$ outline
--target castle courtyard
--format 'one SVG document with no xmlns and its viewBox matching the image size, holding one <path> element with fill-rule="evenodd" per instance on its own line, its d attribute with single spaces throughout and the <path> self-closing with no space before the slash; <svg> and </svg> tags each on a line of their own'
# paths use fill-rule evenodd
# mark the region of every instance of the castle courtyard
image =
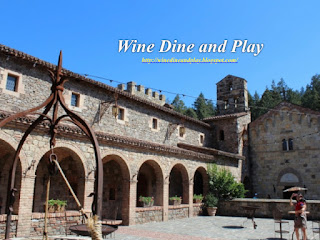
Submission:
<svg viewBox="0 0 320 240">
<path fill-rule="evenodd" d="M 155 239 L 166 240 L 172 239 L 179 240 L 228 240 L 226 239 L 251 240 L 266 239 L 270 240 L 275 239 L 280 239 L 280 235 L 274 233 L 274 220 L 271 218 L 254 218 L 258 228 L 254 229 L 251 220 L 246 221 L 247 219 L 243 217 L 234 217 L 216 216 L 212 217 L 204 216 L 187 218 L 164 222 L 152 223 L 148 223 L 130 226 L 119 226 L 119 229 L 116 231 L 114 236 L 108 236 L 107 239 L 126 240 L 151 240 Z M 313 235 L 312 230 L 312 221 L 307 221 L 307 233 L 308 239 L 318 239 L 319 235 Z M 284 226 L 287 230 L 289 226 L 289 234 L 284 234 L 283 239 L 291 239 L 293 230 L 293 220 L 289 220 L 289 225 Z M 61 236 L 50 236 L 50 239 L 68 239 L 68 237 L 59 235 Z M 76 238 L 73 235 L 71 239 L 89 239 L 91 238 L 80 237 Z M 244 227 L 242 227 L 243 221 L 244 223 Z"/>
</svg>

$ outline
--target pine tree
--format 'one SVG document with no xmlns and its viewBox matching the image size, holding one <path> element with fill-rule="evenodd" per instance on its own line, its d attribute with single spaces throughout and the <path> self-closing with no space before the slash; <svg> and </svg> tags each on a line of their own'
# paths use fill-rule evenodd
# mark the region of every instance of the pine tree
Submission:
<svg viewBox="0 0 320 240">
<path fill-rule="evenodd" d="M 176 95 L 176 96 L 172 102 L 171 105 L 173 105 L 175 111 L 179 112 L 180 113 L 185 114 L 185 113 L 187 109 L 187 107 L 186 107 L 184 102 L 182 101 L 184 100 L 181 100 L 179 95 Z"/>
<path fill-rule="evenodd" d="M 197 115 L 194 109 L 192 108 L 188 108 L 185 113 L 185 115 L 195 119 L 197 119 Z"/>
<path fill-rule="evenodd" d="M 213 116 L 215 113 L 215 109 L 211 100 L 206 100 L 204 97 L 203 93 L 200 93 L 200 94 L 193 104 L 195 112 L 196 112 L 198 119 L 203 119 L 207 117 Z"/>
</svg>

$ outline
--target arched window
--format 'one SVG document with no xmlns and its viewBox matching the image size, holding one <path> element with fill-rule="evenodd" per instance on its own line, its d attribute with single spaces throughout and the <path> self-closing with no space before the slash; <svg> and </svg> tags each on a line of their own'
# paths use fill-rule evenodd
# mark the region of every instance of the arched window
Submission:
<svg viewBox="0 0 320 240">
<path fill-rule="evenodd" d="M 289 150 L 293 150 L 293 139 L 289 138 L 291 139 L 288 140 Z"/>
<path fill-rule="evenodd" d="M 228 109 L 229 108 L 229 104 L 227 100 L 225 100 L 224 103 L 224 109 Z"/>
<path fill-rule="evenodd" d="M 283 151 L 287 151 L 288 150 L 287 146 L 287 142 L 286 139 L 283 139 L 282 141 L 282 145 Z"/>
</svg>

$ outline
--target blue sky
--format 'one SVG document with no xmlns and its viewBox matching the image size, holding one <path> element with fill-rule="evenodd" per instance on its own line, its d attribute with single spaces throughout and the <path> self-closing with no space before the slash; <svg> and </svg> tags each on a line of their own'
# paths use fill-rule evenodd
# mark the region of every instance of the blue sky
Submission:
<svg viewBox="0 0 320 240">
<path fill-rule="evenodd" d="M 122 82 L 133 81 L 145 86 L 193 96 L 198 96 L 201 91 L 208 98 L 216 100 L 216 83 L 229 74 L 245 78 L 248 82 L 248 89 L 252 94 L 256 91 L 261 95 L 272 80 L 279 81 L 282 76 L 290 88 L 299 89 L 309 83 L 312 76 L 320 72 L 320 20 L 319 15 L 320 1 L 316 0 L 306 2 L 285 0 L 279 1 L 240 1 L 236 0 L 222 1 L 128 1 L 59 1 L 10 1 L 6 0 L 1 2 L 1 20 L 0 43 L 53 63 L 57 62 L 59 50 L 63 50 L 65 68 L 78 73 L 95 75 Z M 141 63 L 142 58 L 240 58 L 237 64 L 149 64 Z M 117 52 L 119 39 L 136 39 L 140 43 L 154 43 L 155 47 L 152 53 Z M 193 53 L 158 53 L 162 39 L 176 40 L 180 43 L 194 43 L 195 47 Z M 231 52 L 232 43 L 235 39 L 246 40 L 250 43 L 263 43 L 264 47 L 260 54 L 254 58 L 253 53 Z M 221 43 L 228 39 L 226 53 L 199 53 L 197 48 L 202 43 Z M 190 106 L 195 100 L 184 96 L 183 100 Z M 173 100 L 174 95 L 165 93 L 168 99 Z M 103 82 L 115 86 L 107 81 Z"/>
</svg>

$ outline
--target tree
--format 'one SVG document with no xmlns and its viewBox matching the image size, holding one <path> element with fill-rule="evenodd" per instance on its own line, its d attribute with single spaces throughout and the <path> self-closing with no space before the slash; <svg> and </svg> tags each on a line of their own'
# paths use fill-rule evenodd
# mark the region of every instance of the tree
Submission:
<svg viewBox="0 0 320 240">
<path fill-rule="evenodd" d="M 185 115 L 195 119 L 197 119 L 197 115 L 194 109 L 192 108 L 187 108 L 186 112 L 185 110 Z"/>
<path fill-rule="evenodd" d="M 314 75 L 311 80 L 311 84 L 306 86 L 306 89 L 303 95 L 301 100 L 302 104 L 302 106 L 310 108 L 314 110 L 320 110 L 320 75 L 318 74 L 316 75 Z"/>
<path fill-rule="evenodd" d="M 224 200 L 229 200 L 235 198 L 243 198 L 245 195 L 246 190 L 245 189 L 243 184 L 236 181 L 230 171 L 229 171 L 225 169 L 218 169 L 217 165 L 215 164 L 208 164 L 209 186 L 209 193 L 211 193 L 218 198 L 219 201 Z"/>
<path fill-rule="evenodd" d="M 196 112 L 198 119 L 202 119 L 215 115 L 215 109 L 211 100 L 206 100 L 204 97 L 203 93 L 200 93 L 200 94 L 193 104 L 195 112 Z"/>
<path fill-rule="evenodd" d="M 252 121 L 259 117 L 260 115 L 259 116 L 260 112 L 259 114 L 260 109 L 258 107 L 259 101 L 260 103 L 260 98 L 257 92 L 256 90 L 255 93 L 253 97 L 252 96 L 248 91 L 248 101 L 250 108 Z"/>
<path fill-rule="evenodd" d="M 181 100 L 179 95 L 176 95 L 176 96 L 172 102 L 171 105 L 173 105 L 175 111 L 176 111 L 183 114 L 186 112 L 187 108 L 184 103 L 183 100 Z"/>
</svg>

